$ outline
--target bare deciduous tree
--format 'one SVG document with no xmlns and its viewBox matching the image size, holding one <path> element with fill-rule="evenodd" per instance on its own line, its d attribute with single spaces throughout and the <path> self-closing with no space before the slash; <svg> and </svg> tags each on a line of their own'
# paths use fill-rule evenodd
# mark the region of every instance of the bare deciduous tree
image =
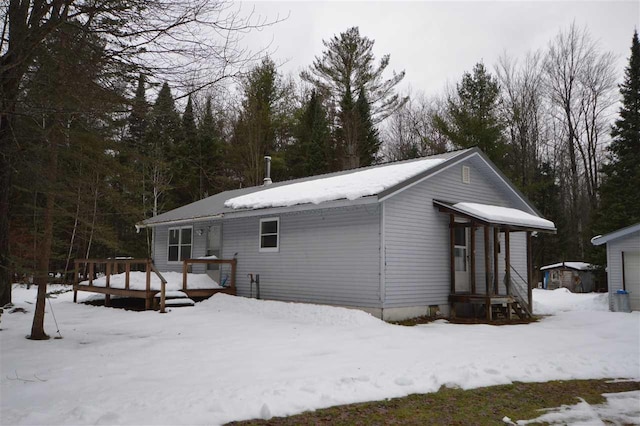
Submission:
<svg viewBox="0 0 640 426">
<path fill-rule="evenodd" d="M 585 226 L 588 222 L 590 211 L 597 206 L 598 171 L 603 152 L 603 137 L 606 133 L 608 120 L 615 90 L 611 54 L 600 50 L 599 45 L 591 39 L 588 31 L 573 24 L 565 31 L 561 31 L 551 42 L 544 63 L 545 78 L 552 116 L 560 126 L 556 141 L 568 158 L 568 214 L 577 245 L 575 255 L 584 256 L 584 249 Z"/>
<path fill-rule="evenodd" d="M 0 45 L 0 306 L 10 301 L 9 252 L 9 224 L 12 171 L 12 155 L 16 142 L 13 132 L 13 124 L 22 85 L 40 44 L 63 25 L 71 25 L 81 32 L 98 36 L 102 40 L 106 62 L 112 62 L 114 70 L 124 68 L 136 72 L 141 69 L 152 75 L 162 74 L 162 78 L 174 82 L 189 82 L 183 86 L 195 90 L 210 86 L 234 73 L 256 54 L 240 47 L 239 40 L 243 32 L 272 23 L 251 14 L 243 16 L 236 5 L 223 1 L 195 0 L 136 0 L 125 2 L 118 0 L 93 1 L 83 0 L 10 0 L 2 6 L 3 18 Z M 53 228 L 52 218 L 55 195 L 52 191 L 47 197 L 44 219 L 45 232 L 39 252 L 38 271 L 36 281 L 39 287 L 37 303 L 31 335 L 32 339 L 47 339 L 43 329 L 45 295 Z M 52 184 L 56 181 L 58 133 L 53 132 L 48 142 L 49 160 L 44 171 Z M 106 87 L 110 81 L 101 81 Z"/>
</svg>

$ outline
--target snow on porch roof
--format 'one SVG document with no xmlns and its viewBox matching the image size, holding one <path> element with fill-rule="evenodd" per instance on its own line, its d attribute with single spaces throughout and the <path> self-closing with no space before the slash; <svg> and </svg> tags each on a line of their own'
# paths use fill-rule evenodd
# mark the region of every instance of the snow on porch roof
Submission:
<svg viewBox="0 0 640 426">
<path fill-rule="evenodd" d="M 455 212 L 471 217 L 490 224 L 510 226 L 545 231 L 556 231 L 555 224 L 550 221 L 532 214 L 517 209 L 492 205 L 466 202 L 450 203 L 434 200 L 434 204 Z"/>
<path fill-rule="evenodd" d="M 390 188 L 430 169 L 444 162 L 445 158 L 426 158 L 420 160 L 387 165 L 355 171 L 350 173 L 270 188 L 257 192 L 229 199 L 225 203 L 225 207 L 236 209 L 255 209 L 277 207 L 286 207 L 308 203 L 319 204 L 323 202 L 345 199 L 354 200 L 368 196 L 377 195 Z"/>
<path fill-rule="evenodd" d="M 584 271 L 585 270 L 590 270 L 595 269 L 595 266 L 591 264 L 584 262 L 574 261 L 572 262 L 562 262 L 549 265 L 542 266 L 539 270 L 546 270 L 564 267 L 576 270 Z"/>
</svg>

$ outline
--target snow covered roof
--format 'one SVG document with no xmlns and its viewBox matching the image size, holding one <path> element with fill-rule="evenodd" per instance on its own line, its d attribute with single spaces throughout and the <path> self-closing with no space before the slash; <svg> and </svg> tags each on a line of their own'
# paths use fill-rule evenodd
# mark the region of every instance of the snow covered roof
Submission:
<svg viewBox="0 0 640 426">
<path fill-rule="evenodd" d="M 445 208 L 453 212 L 462 214 L 493 225 L 503 225 L 537 230 L 556 231 L 554 223 L 545 219 L 518 209 L 491 205 L 467 202 L 451 203 L 434 200 L 434 204 Z"/>
<path fill-rule="evenodd" d="M 396 163 L 362 170 L 358 169 L 350 173 L 308 181 L 300 182 L 278 187 L 270 188 L 257 192 L 229 199 L 225 202 L 225 206 L 236 209 L 243 208 L 253 209 L 275 207 L 285 207 L 308 203 L 319 204 L 323 202 L 344 199 L 353 200 L 372 195 L 377 195 L 383 191 L 432 168 L 444 162 L 446 159 L 426 157 L 416 161 Z"/>
<path fill-rule="evenodd" d="M 379 202 L 416 183 L 432 176 L 447 167 L 473 156 L 480 156 L 495 172 L 499 181 L 503 182 L 533 215 L 517 210 L 508 214 L 502 210 L 503 215 L 512 218 L 516 211 L 520 216 L 516 223 L 535 223 L 535 229 L 548 229 L 555 230 L 554 224 L 538 217 L 535 208 L 486 157 L 477 147 L 410 160 L 355 169 L 258 186 L 226 191 L 145 220 L 137 224 L 138 228 L 162 225 L 188 223 L 196 221 L 215 220 L 231 214 L 260 214 L 259 209 L 271 208 L 290 209 L 296 208 L 305 209 L 317 206 L 335 207 L 344 203 L 356 203 Z"/>
<path fill-rule="evenodd" d="M 245 209 L 258 209 L 248 201 L 253 200 L 257 204 L 268 204 L 260 193 L 268 192 L 272 195 L 274 190 L 278 188 L 293 187 L 297 190 L 306 191 L 310 188 L 315 188 L 314 194 L 298 194 L 294 200 L 290 189 L 283 189 L 279 199 L 282 206 L 342 199 L 351 200 L 373 195 L 380 195 L 383 190 L 388 192 L 399 186 L 412 183 L 413 179 L 422 178 L 452 160 L 464 157 L 480 151 L 472 148 L 416 159 L 325 174 L 287 181 L 275 182 L 267 186 L 262 185 L 222 192 L 145 220 L 139 223 L 138 227 L 156 226 L 163 224 L 186 223 L 196 220 L 218 219 L 226 214 Z M 378 188 L 368 184 L 366 190 L 362 185 L 358 191 L 344 187 L 349 181 L 356 182 L 364 176 L 370 177 L 374 175 L 383 176 L 393 180 L 394 184 L 379 182 Z M 403 180 L 395 179 L 390 170 L 403 170 Z M 225 202 L 239 199 L 245 207 L 236 206 Z M 323 189 L 327 182 L 332 185 L 332 189 Z M 245 198 L 243 203 L 242 196 L 252 195 L 252 198 Z M 386 172 L 374 172 L 380 169 L 386 169 Z M 309 183 L 309 186 L 300 186 L 301 183 Z M 320 201 L 321 197 L 327 200 Z M 353 175 L 357 177 L 348 177 Z"/>
<path fill-rule="evenodd" d="M 606 243 L 610 241 L 615 240 L 628 235 L 636 232 L 640 232 L 640 223 L 635 224 L 615 231 L 604 235 L 599 235 L 592 238 L 591 241 L 592 244 L 598 246 Z"/>
<path fill-rule="evenodd" d="M 595 269 L 594 265 L 588 263 L 577 261 L 573 261 L 569 262 L 562 262 L 544 266 L 541 267 L 540 270 L 547 270 L 552 269 L 559 268 L 563 267 L 582 271 Z"/>
</svg>

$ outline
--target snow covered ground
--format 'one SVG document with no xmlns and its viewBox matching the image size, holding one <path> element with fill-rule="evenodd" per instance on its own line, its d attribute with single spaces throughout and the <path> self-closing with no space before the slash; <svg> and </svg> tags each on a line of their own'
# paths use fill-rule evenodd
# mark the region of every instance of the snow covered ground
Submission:
<svg viewBox="0 0 640 426">
<path fill-rule="evenodd" d="M 640 379 L 640 313 L 614 313 L 600 310 L 563 312 L 556 306 L 556 314 L 529 325 L 502 326 L 449 324 L 444 320 L 411 328 L 387 324 L 360 311 L 321 306 L 273 302 L 218 295 L 191 308 L 178 308 L 164 315 L 152 311 L 136 312 L 72 303 L 72 293 L 59 294 L 51 302 L 63 339 L 38 342 L 23 338 L 29 333 L 36 291 L 18 287 L 13 292 L 14 302 L 29 313 L 4 313 L 0 335 L 0 424 L 215 424 L 250 418 L 288 415 L 327 406 L 437 391 L 441 385 L 469 388 L 521 381 L 536 382 L 558 379 L 625 378 Z M 51 307 L 47 304 L 46 329 L 51 336 L 56 336 Z M 81 300 L 91 295 L 78 293 Z"/>
<path fill-rule="evenodd" d="M 553 290 L 537 289 L 533 289 L 533 310 L 535 315 L 553 315 L 561 312 L 576 311 L 609 311 L 609 304 L 608 293 L 573 293 L 564 287 Z"/>
</svg>

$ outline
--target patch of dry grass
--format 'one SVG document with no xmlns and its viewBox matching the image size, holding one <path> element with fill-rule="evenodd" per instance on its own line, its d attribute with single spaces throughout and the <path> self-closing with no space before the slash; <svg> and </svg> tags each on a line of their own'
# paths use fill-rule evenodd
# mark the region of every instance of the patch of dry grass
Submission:
<svg viewBox="0 0 640 426">
<path fill-rule="evenodd" d="M 625 382 L 607 383 L 607 380 L 572 380 L 540 383 L 518 383 L 467 390 L 442 388 L 437 393 L 411 395 L 403 398 L 333 407 L 283 418 L 274 418 L 268 421 L 260 420 L 232 423 L 238 425 L 395 425 L 500 425 L 505 415 L 515 420 L 536 418 L 541 414 L 538 410 L 545 408 L 557 407 L 564 404 L 576 404 L 580 396 L 592 405 L 604 402 L 603 393 L 611 393 L 640 390 L 640 382 Z"/>
</svg>

